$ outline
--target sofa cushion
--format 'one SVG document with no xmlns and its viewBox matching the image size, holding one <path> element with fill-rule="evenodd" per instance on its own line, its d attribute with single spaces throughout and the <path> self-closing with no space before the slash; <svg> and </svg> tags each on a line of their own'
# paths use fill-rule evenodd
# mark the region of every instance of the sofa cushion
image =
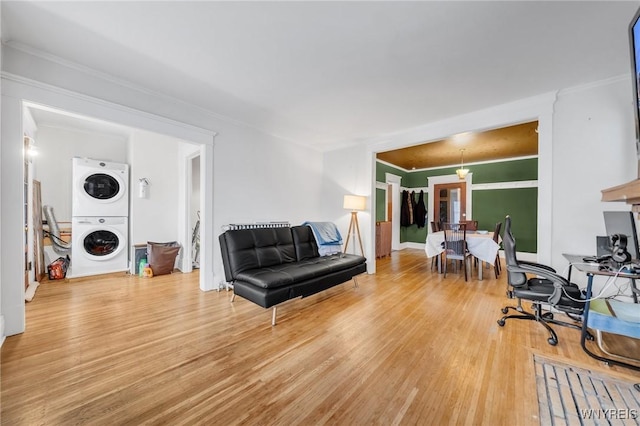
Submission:
<svg viewBox="0 0 640 426">
<path fill-rule="evenodd" d="M 365 258 L 361 256 L 340 254 L 336 254 L 329 256 L 312 258 L 297 262 L 271 266 L 272 267 L 257 268 L 243 271 L 237 274 L 236 279 L 262 288 L 276 288 L 301 283 L 308 280 L 351 268 L 365 262 Z"/>
<path fill-rule="evenodd" d="M 316 240 L 311 227 L 306 225 L 304 226 L 296 226 L 291 228 L 296 255 L 298 261 L 319 257 L 319 252 Z"/>
<path fill-rule="evenodd" d="M 220 240 L 223 251 L 223 259 L 228 280 L 236 279 L 238 274 L 243 271 L 268 267 L 296 261 L 296 255 L 293 243 L 291 228 L 285 227 L 281 228 L 263 228 L 229 231 L 220 235 Z"/>
</svg>

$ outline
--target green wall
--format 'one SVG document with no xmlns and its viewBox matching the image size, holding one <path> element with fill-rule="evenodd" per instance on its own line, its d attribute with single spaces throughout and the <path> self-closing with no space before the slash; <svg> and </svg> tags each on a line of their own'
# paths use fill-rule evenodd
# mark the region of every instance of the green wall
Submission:
<svg viewBox="0 0 640 426">
<path fill-rule="evenodd" d="M 537 252 L 537 208 L 538 188 L 518 188 L 516 189 L 478 190 L 472 192 L 473 219 L 479 221 L 479 228 L 493 231 L 497 222 L 502 222 L 504 231 L 504 219 L 506 215 L 510 215 L 512 219 L 512 232 L 517 238 L 517 250 L 521 252 L 528 252 L 533 253 Z"/>
<path fill-rule="evenodd" d="M 407 179 L 408 173 L 402 170 L 388 165 L 380 162 L 376 162 L 376 181 L 384 183 L 386 182 L 386 178 L 385 174 L 390 173 L 401 177 L 403 183 Z"/>
<path fill-rule="evenodd" d="M 510 189 L 485 189 L 472 191 L 472 218 L 479 221 L 479 229 L 493 230 L 497 221 L 504 222 L 504 218 L 508 213 L 512 218 L 513 233 L 517 236 L 518 251 L 535 253 L 537 249 L 537 206 L 538 192 L 537 188 L 512 188 Z M 473 185 L 483 184 L 537 180 L 538 162 L 537 158 L 473 165 L 469 166 L 473 175 Z M 456 167 L 408 172 L 380 163 L 376 163 L 376 178 L 378 182 L 385 182 L 385 173 L 392 173 L 402 177 L 402 186 L 408 189 L 414 188 L 427 188 L 429 177 L 455 174 Z M 427 231 L 430 226 L 427 222 L 427 227 L 419 229 L 416 225 L 400 228 L 400 242 L 408 242 L 425 243 Z M 385 205 L 379 200 L 385 196 L 385 191 L 379 188 L 376 192 L 376 220 L 383 220 Z M 425 192 L 425 204 L 429 210 L 428 196 Z M 415 195 L 417 201 L 419 189 Z"/>
<path fill-rule="evenodd" d="M 473 184 L 478 184 L 502 182 L 509 182 L 531 180 L 537 180 L 537 175 L 538 163 L 537 158 L 492 163 L 469 166 L 473 175 Z M 456 167 L 417 171 L 405 173 L 402 180 L 402 186 L 409 188 L 417 188 L 429 186 L 427 178 L 434 176 L 450 175 L 455 174 Z M 384 171 L 381 178 L 384 183 Z"/>
</svg>

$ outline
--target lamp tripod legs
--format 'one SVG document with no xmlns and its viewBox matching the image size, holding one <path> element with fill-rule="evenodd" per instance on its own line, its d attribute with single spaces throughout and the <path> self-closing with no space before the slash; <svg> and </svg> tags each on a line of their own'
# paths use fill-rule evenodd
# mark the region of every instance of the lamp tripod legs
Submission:
<svg viewBox="0 0 640 426">
<path fill-rule="evenodd" d="M 362 243 L 361 236 L 359 228 L 359 224 L 357 216 L 357 212 L 352 212 L 352 217 L 355 221 L 355 228 L 358 238 L 359 244 L 361 251 L 361 255 L 364 256 L 363 244 Z"/>
<path fill-rule="evenodd" d="M 346 254 L 350 239 L 353 227 L 354 222 L 353 217 L 354 212 L 352 212 L 351 220 L 349 226 L 345 243 L 344 249 L 344 253 Z"/>
<path fill-rule="evenodd" d="M 361 236 L 359 228 L 359 224 L 357 216 L 357 211 L 351 211 L 351 218 L 346 240 L 344 248 L 344 252 L 347 253 L 347 250 L 350 238 L 353 231 L 357 235 L 359 244 L 361 251 L 361 253 L 364 257 L 364 253 L 363 246 Z"/>
</svg>

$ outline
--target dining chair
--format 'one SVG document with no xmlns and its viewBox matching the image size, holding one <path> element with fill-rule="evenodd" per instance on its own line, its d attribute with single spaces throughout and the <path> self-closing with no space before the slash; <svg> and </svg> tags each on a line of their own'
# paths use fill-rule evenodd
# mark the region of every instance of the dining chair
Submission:
<svg viewBox="0 0 640 426">
<path fill-rule="evenodd" d="M 495 226 L 493 235 L 493 239 L 499 246 L 500 242 L 500 233 L 502 225 L 502 222 L 497 222 Z M 499 254 L 499 250 L 498 250 L 494 264 L 494 271 L 496 279 L 498 278 L 501 272 L 501 262 Z"/>
<path fill-rule="evenodd" d="M 463 262 L 465 277 L 465 281 L 468 281 L 468 271 L 473 255 L 468 251 L 466 241 L 466 224 L 462 223 L 443 223 L 445 249 L 443 253 L 444 255 L 444 276 L 446 279 L 447 271 L 447 265 L 449 260 L 455 260 Z"/>
<path fill-rule="evenodd" d="M 442 261 L 442 254 L 437 255 L 439 256 L 434 256 L 432 257 L 432 261 L 431 270 L 432 270 L 438 266 L 438 260 Z M 432 221 L 430 222 L 431 228 L 431 232 L 436 232 L 440 231 L 440 227 L 439 222 Z"/>
<path fill-rule="evenodd" d="M 463 220 L 465 221 L 460 221 L 461 224 L 465 224 L 466 226 L 466 230 L 469 231 L 477 231 L 478 229 L 478 221 L 476 220 Z"/>
</svg>

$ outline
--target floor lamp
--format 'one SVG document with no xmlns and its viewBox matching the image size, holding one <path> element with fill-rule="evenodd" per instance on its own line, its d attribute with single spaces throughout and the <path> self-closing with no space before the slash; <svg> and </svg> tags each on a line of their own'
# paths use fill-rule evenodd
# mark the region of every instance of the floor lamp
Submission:
<svg viewBox="0 0 640 426">
<path fill-rule="evenodd" d="M 344 249 L 344 253 L 347 253 L 347 250 L 350 238 L 352 234 L 357 234 L 358 239 L 362 255 L 364 256 L 364 252 L 359 228 L 358 220 L 357 216 L 358 210 L 364 210 L 366 206 L 366 199 L 364 196 L 350 195 L 345 195 L 344 198 L 343 208 L 351 210 L 351 219 L 350 223 L 347 237 Z"/>
</svg>

